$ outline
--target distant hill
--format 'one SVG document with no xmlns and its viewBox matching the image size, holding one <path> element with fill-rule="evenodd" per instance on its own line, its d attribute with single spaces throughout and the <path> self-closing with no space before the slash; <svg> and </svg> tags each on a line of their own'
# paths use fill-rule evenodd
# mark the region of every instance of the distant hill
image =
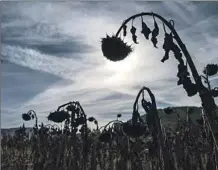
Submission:
<svg viewBox="0 0 218 170">
<path fill-rule="evenodd" d="M 15 133 L 15 131 L 21 129 L 19 128 L 11 128 L 5 129 L 7 128 L 2 128 L 1 131 L 1 136 L 3 133 L 11 136 L 13 136 Z M 26 132 L 30 134 L 31 132 L 32 134 L 32 128 L 28 127 L 26 127 Z"/>
<path fill-rule="evenodd" d="M 173 130 L 176 125 L 178 120 L 178 118 L 177 116 L 178 114 L 181 120 L 186 120 L 186 114 L 189 109 L 191 109 L 190 112 L 190 117 L 191 121 L 195 124 L 197 124 L 196 119 L 200 119 L 200 118 L 202 111 L 202 107 L 188 106 L 182 106 L 180 107 L 171 107 L 173 110 L 172 114 L 168 115 L 164 112 L 164 109 L 158 109 L 158 112 L 159 116 L 161 119 L 164 126 L 165 127 L 172 128 Z M 146 119 L 146 115 L 141 115 L 141 116 L 145 121 Z M 218 114 L 218 106 L 216 110 L 217 116 Z"/>
<path fill-rule="evenodd" d="M 189 109 L 191 109 L 191 112 L 190 117 L 194 124 L 195 122 L 196 124 L 196 119 L 199 119 L 201 114 L 201 109 L 203 108 L 199 107 L 182 106 L 180 107 L 171 107 L 173 111 L 170 115 L 168 115 L 164 112 L 164 108 L 162 109 L 158 109 L 158 113 L 161 119 L 164 126 L 170 127 L 174 127 L 176 124 L 178 119 L 177 116 L 180 115 L 178 116 L 182 119 L 180 120 L 185 120 L 186 118 L 186 114 Z M 142 117 L 145 121 L 146 119 L 146 115 L 142 115 Z"/>
<path fill-rule="evenodd" d="M 196 119 L 199 119 L 201 114 L 201 107 L 189 106 L 182 106 L 180 107 L 170 107 L 174 110 L 171 115 L 167 115 L 164 111 L 164 109 L 158 109 L 158 112 L 164 126 L 170 128 L 174 129 L 174 128 L 177 123 L 177 115 L 179 115 L 182 121 L 186 119 L 186 113 L 188 109 L 191 109 L 190 116 L 191 119 L 193 123 L 196 123 Z M 5 133 L 13 136 L 16 130 L 20 129 L 18 128 L 12 128 L 8 129 L 1 129 L 1 133 Z M 32 128 L 26 128 L 27 132 L 32 133 Z M 141 115 L 141 116 L 145 121 L 146 119 L 146 115 Z M 216 112 L 218 116 L 218 106 Z"/>
</svg>

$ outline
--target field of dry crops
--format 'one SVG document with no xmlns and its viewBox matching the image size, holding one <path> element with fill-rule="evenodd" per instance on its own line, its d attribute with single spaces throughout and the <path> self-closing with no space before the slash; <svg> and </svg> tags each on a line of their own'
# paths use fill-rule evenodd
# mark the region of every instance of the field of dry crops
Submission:
<svg viewBox="0 0 218 170">
<path fill-rule="evenodd" d="M 2 134 L 1 147 L 1 153 L 2 159 L 1 168 L 4 170 L 68 170 L 159 170 L 163 169 L 166 170 L 170 169 L 181 170 L 185 169 L 190 170 L 194 169 L 199 170 L 211 170 L 216 169 L 217 162 L 216 133 L 211 133 L 205 122 L 201 121 L 200 116 L 201 108 L 193 107 L 181 107 L 177 108 L 167 108 L 158 110 L 159 120 L 161 126 L 159 132 L 157 127 L 152 130 L 148 128 L 143 128 L 143 133 L 139 134 L 133 129 L 134 136 L 131 129 L 126 130 L 123 122 L 119 120 L 122 115 L 118 114 L 116 120 L 109 122 L 108 126 L 98 128 L 98 123 L 96 119 L 92 117 L 86 118 L 84 122 L 81 121 L 84 114 L 82 109 L 77 109 L 77 114 L 71 114 L 71 119 L 66 119 L 64 123 L 66 125 L 62 129 L 54 125 L 35 125 L 32 129 L 34 133 L 28 134 L 24 126 L 17 130 L 14 136 L 10 136 L 5 133 Z M 92 122 L 96 125 L 96 129 L 90 130 L 87 126 L 87 122 Z M 57 121 L 57 117 L 54 118 L 54 113 L 58 115 L 59 112 L 50 113 L 50 118 Z M 74 111 L 81 106 L 75 103 Z M 23 119 L 29 120 L 28 114 L 23 116 Z M 146 115 L 141 117 L 148 123 Z M 69 105 L 61 105 L 67 107 L 69 111 Z M 32 115 L 32 119 L 37 118 Z M 137 131 L 142 130 L 138 127 Z M 81 122 L 75 125 L 77 121 Z"/>
<path fill-rule="evenodd" d="M 201 126 L 186 122 L 184 121 L 180 123 L 178 119 L 176 131 L 164 131 L 165 141 L 165 148 L 170 155 L 165 156 L 160 159 L 158 149 L 158 142 L 148 134 L 144 134 L 138 138 L 130 138 L 123 133 L 120 126 L 116 126 L 112 129 L 110 138 L 105 137 L 99 140 L 100 135 L 104 133 L 97 130 L 90 131 L 89 129 L 87 141 L 85 138 L 83 130 L 74 136 L 71 135 L 53 127 L 47 128 L 43 126 L 39 129 L 30 138 L 25 132 L 25 128 L 21 128 L 14 137 L 4 136 L 3 135 L 1 148 L 2 160 L 1 168 L 10 170 L 45 169 L 61 169 L 65 170 L 72 169 L 111 170 L 125 170 L 129 169 L 146 170 L 155 170 L 160 169 L 161 164 L 168 161 L 168 165 L 163 165 L 173 169 L 189 169 L 210 170 L 215 169 L 215 151 L 207 138 L 206 134 Z"/>
<path fill-rule="evenodd" d="M 155 97 L 148 87 L 143 87 L 139 92 L 133 105 L 132 119 L 126 122 L 121 121 L 122 114 L 117 114 L 117 118 L 104 126 L 99 128 L 97 120 L 93 117 L 87 117 L 82 107 L 78 101 L 74 102 L 69 102 L 58 107 L 56 111 L 50 113 L 47 118 L 55 123 L 63 123 L 64 127 L 60 128 L 57 124 L 39 124 L 36 112 L 33 109 L 21 115 L 24 121 L 36 120 L 31 134 L 27 133 L 26 129 L 24 125 L 17 130 L 13 136 L 10 136 L 5 133 L 2 134 L 1 143 L 1 168 L 5 170 L 107 170 L 197 170 L 217 170 L 218 155 L 217 140 L 218 134 L 215 129 L 218 129 L 213 126 L 202 108 L 192 107 L 167 108 L 158 110 L 156 104 Z M 146 114 L 140 117 L 139 106 L 139 100 L 141 96 L 141 105 Z M 148 92 L 151 102 L 144 99 L 144 91 Z M 92 130 L 88 128 L 88 123 L 93 123 L 96 127 Z"/>
</svg>

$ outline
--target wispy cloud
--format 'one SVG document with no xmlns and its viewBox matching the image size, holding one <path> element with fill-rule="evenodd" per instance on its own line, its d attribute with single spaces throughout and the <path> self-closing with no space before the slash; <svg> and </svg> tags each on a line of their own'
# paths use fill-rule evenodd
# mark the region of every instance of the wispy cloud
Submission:
<svg viewBox="0 0 218 170">
<path fill-rule="evenodd" d="M 206 5 L 207 2 L 198 3 L 190 2 L 181 3 L 167 2 L 121 2 L 117 3 L 111 2 L 58 2 L 54 3 L 42 2 L 19 2 L 15 3 L 2 3 L 1 10 L 3 14 L 2 33 L 2 54 L 9 64 L 3 64 L 3 80 L 2 127 L 19 126 L 22 122 L 21 117 L 21 113 L 33 108 L 38 114 L 41 121 L 46 121 L 46 117 L 48 113 L 57 109 L 58 105 L 71 101 L 80 101 L 87 114 L 95 116 L 103 124 L 121 111 L 124 115 L 124 119 L 128 119 L 132 110 L 132 105 L 139 90 L 144 85 L 150 87 L 156 97 L 159 108 L 169 105 L 200 105 L 200 100 L 198 96 L 189 98 L 182 87 L 177 86 L 177 68 L 175 59 L 170 59 L 164 64 L 160 62 L 163 55 L 162 45 L 163 41 L 163 31 L 160 35 L 158 45 L 158 49 L 153 48 L 152 43 L 145 40 L 143 36 L 138 36 L 140 45 L 134 45 L 134 51 L 128 58 L 121 62 L 114 63 L 107 60 L 103 57 L 100 44 L 101 38 L 108 34 L 116 33 L 116 32 L 123 20 L 135 13 L 139 13 L 145 11 L 156 12 L 167 18 L 175 20 L 175 27 L 191 54 L 198 70 L 201 72 L 206 63 L 217 62 L 217 48 L 218 43 L 217 32 L 218 25 L 216 19 L 218 14 L 212 9 L 217 3 Z M 152 17 L 146 17 L 147 24 L 153 29 L 153 21 Z M 140 20 L 136 20 L 133 24 L 138 26 L 137 35 L 140 31 Z M 212 85 L 217 86 L 217 77 L 212 77 Z M 125 41 L 132 43 L 131 36 L 128 35 Z M 203 14 L 205 10 L 211 8 L 211 12 Z M 22 88 L 22 93 L 15 92 Z M 159 23 L 161 31 L 163 26 Z M 13 82 L 15 78 L 18 83 Z M 7 86 L 11 88 L 12 94 Z M 9 10 L 13 6 L 13 11 Z"/>
</svg>

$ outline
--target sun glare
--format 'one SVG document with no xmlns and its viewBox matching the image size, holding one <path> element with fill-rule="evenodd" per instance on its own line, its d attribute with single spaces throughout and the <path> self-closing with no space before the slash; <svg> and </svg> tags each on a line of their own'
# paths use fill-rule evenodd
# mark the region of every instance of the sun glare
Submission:
<svg viewBox="0 0 218 170">
<path fill-rule="evenodd" d="M 132 53 L 125 59 L 121 61 L 115 62 L 114 62 L 107 60 L 105 66 L 105 68 L 109 73 L 110 71 L 111 75 L 107 80 L 107 84 L 111 86 L 117 86 L 122 84 L 126 84 L 127 83 L 132 82 L 132 80 L 134 73 L 137 69 L 137 67 L 139 64 L 139 58 L 137 55 L 137 53 Z"/>
<path fill-rule="evenodd" d="M 131 54 L 125 59 L 121 61 L 115 62 L 108 60 L 106 62 L 106 68 L 110 73 L 110 71 L 116 73 L 124 72 L 128 72 L 134 69 L 138 62 L 138 56 L 137 58 L 136 53 L 133 53 Z"/>
</svg>

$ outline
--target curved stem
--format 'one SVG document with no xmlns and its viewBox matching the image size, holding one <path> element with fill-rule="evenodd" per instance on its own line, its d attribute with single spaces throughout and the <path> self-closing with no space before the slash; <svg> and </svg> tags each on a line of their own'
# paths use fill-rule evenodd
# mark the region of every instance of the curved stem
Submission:
<svg viewBox="0 0 218 170">
<path fill-rule="evenodd" d="M 108 127 L 106 126 L 108 126 L 112 123 L 117 122 L 122 124 L 124 122 L 117 120 L 113 120 L 111 121 L 104 126 L 100 127 L 99 130 L 102 128 L 104 128 L 104 129 Z"/>
<path fill-rule="evenodd" d="M 38 118 L 35 111 L 33 110 L 29 110 L 27 113 L 27 114 L 31 112 L 34 114 L 35 120 L 35 125 L 38 129 Z"/>
<path fill-rule="evenodd" d="M 100 130 L 99 129 L 98 121 L 96 119 L 93 121 L 96 121 L 96 130 Z"/>
<path fill-rule="evenodd" d="M 141 94 L 145 89 L 148 93 L 152 102 L 152 106 L 153 104 L 156 108 L 156 104 L 155 97 L 151 91 L 148 87 L 143 86 L 142 89 L 138 92 L 133 108 L 133 110 L 136 110 L 136 106 L 138 102 L 138 100 Z"/>
<path fill-rule="evenodd" d="M 67 103 L 62 105 L 58 107 L 57 111 L 60 111 L 61 108 L 66 106 L 70 104 L 75 104 L 75 102 L 69 102 Z"/>
<path fill-rule="evenodd" d="M 84 110 L 80 104 L 79 102 L 76 102 L 79 107 L 80 107 L 82 114 L 85 114 Z"/>
<path fill-rule="evenodd" d="M 215 101 L 212 95 L 209 91 L 203 84 L 196 68 L 194 64 L 188 51 L 187 50 L 185 45 L 181 40 L 179 36 L 174 28 L 174 21 L 171 25 L 171 19 L 169 22 L 161 16 L 158 14 L 151 12 L 143 12 L 138 14 L 137 14 L 130 17 L 123 22 L 121 26 L 118 30 L 116 34 L 117 37 L 125 24 L 126 25 L 130 20 L 137 18 L 136 17 L 148 16 L 152 16 L 157 18 L 163 22 L 171 31 L 174 36 L 174 38 L 179 46 L 184 55 L 191 70 L 192 74 L 193 77 L 196 84 L 197 89 L 202 102 L 202 105 L 211 122 L 212 122 L 214 114 L 214 111 L 216 107 Z"/>
<path fill-rule="evenodd" d="M 175 39 L 180 47 L 186 58 L 192 72 L 192 74 L 197 85 L 199 89 L 203 90 L 202 89 L 203 84 L 202 83 L 199 75 L 196 69 L 188 51 L 187 51 L 186 47 L 181 40 L 179 36 L 171 23 L 169 22 L 161 16 L 158 14 L 151 12 L 143 12 L 132 16 L 125 20 L 121 26 L 118 30 L 116 34 L 117 37 L 125 24 L 126 25 L 129 21 L 138 17 L 147 16 L 153 16 L 159 19 L 170 29 L 173 34 Z"/>
<path fill-rule="evenodd" d="M 146 88 L 147 87 L 143 86 L 138 93 L 133 106 L 133 110 L 135 111 L 136 109 L 136 105 L 137 107 L 138 100 L 141 94 Z"/>
</svg>

